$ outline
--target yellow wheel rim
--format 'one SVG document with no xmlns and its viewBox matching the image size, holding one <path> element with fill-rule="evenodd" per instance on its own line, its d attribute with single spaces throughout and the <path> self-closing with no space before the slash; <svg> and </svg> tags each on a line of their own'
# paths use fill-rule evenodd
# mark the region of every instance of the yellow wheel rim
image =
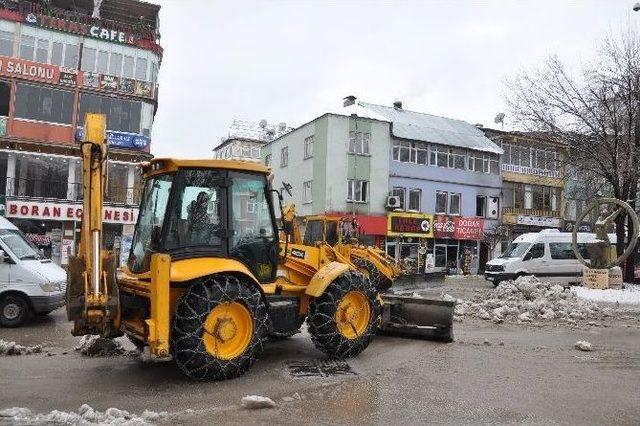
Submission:
<svg viewBox="0 0 640 426">
<path fill-rule="evenodd" d="M 367 296 L 361 292 L 357 291 L 350 291 L 343 296 L 339 302 L 335 316 L 338 332 L 348 339 L 352 340 L 361 337 L 366 331 L 370 321 L 371 315 L 371 309 Z"/>
<path fill-rule="evenodd" d="M 248 309 L 242 304 L 238 302 L 226 302 L 218 305 L 209 313 L 205 322 L 202 336 L 206 350 L 213 356 L 219 359 L 226 360 L 233 359 L 244 353 L 249 346 L 253 332 L 253 319 Z"/>
</svg>

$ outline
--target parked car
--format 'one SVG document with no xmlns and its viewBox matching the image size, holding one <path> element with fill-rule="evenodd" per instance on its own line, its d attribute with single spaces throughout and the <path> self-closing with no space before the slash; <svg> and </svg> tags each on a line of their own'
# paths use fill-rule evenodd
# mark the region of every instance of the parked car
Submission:
<svg viewBox="0 0 640 426">
<path fill-rule="evenodd" d="M 17 327 L 23 324 L 35 314 L 47 314 L 60 307 L 64 306 L 64 300 L 66 284 L 66 271 L 48 259 L 44 259 L 38 250 L 24 235 L 18 228 L 4 218 L 0 216 L 0 326 L 9 327 Z"/>
<path fill-rule="evenodd" d="M 580 283 L 583 270 L 583 265 L 577 259 L 571 245 L 572 234 L 548 228 L 537 233 L 530 233 L 524 234 L 514 239 L 501 256 L 487 262 L 484 277 L 496 286 L 503 280 L 514 279 L 520 276 L 533 275 L 537 277 L 569 284 Z M 586 243 L 596 238 L 594 233 L 577 233 L 577 245 L 583 258 L 588 259 L 589 255 L 586 249 Z M 610 235 L 610 240 L 615 244 L 615 235 Z"/>
</svg>

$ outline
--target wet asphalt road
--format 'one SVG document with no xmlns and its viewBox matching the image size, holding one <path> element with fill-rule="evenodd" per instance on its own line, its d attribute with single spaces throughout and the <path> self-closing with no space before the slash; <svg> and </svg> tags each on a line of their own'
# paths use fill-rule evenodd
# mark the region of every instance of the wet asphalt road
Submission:
<svg viewBox="0 0 640 426">
<path fill-rule="evenodd" d="M 52 356 L 44 354 L 0 358 L 0 409 L 15 406 L 31 408 L 34 412 L 48 412 L 54 409 L 72 411 L 84 403 L 99 409 L 115 407 L 140 414 L 144 409 L 174 413 L 171 423 L 194 424 L 216 423 L 229 424 L 297 424 L 304 423 L 331 424 L 421 424 L 428 423 L 451 424 L 522 423 L 531 424 L 637 424 L 640 420 L 640 329 L 637 320 L 621 321 L 608 327 L 586 327 L 580 328 L 501 325 L 468 320 L 455 324 L 456 342 L 448 344 L 383 337 L 378 337 L 364 353 L 347 363 L 355 373 L 334 376 L 292 377 L 289 367 L 292 362 L 306 360 L 312 363 L 326 358 L 313 347 L 305 332 L 287 340 L 271 342 L 262 357 L 247 374 L 235 380 L 213 383 L 192 382 L 184 378 L 171 363 L 145 363 L 134 357 L 85 358 L 72 350 L 77 338 L 72 337 L 62 309 L 21 329 L 0 329 L 0 338 L 24 344 L 42 343 Z M 277 408 L 252 411 L 240 409 L 240 399 L 247 394 L 268 396 L 277 402 Z M 481 281 L 468 280 L 448 285 L 447 291 L 454 294 L 460 285 L 460 295 L 488 285 Z M 597 350 L 582 353 L 572 348 L 576 340 L 589 340 Z M 434 293 L 443 286 L 432 283 Z M 492 345 L 482 344 L 486 338 Z"/>
</svg>

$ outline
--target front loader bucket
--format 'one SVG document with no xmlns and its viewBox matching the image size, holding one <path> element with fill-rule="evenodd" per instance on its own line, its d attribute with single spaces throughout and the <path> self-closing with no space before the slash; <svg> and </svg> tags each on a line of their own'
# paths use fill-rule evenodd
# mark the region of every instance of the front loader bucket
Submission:
<svg viewBox="0 0 640 426">
<path fill-rule="evenodd" d="M 384 304 L 382 322 L 378 332 L 381 334 L 401 337 L 449 342 L 453 342 L 453 316 L 456 302 L 409 296 L 380 294 Z"/>
</svg>

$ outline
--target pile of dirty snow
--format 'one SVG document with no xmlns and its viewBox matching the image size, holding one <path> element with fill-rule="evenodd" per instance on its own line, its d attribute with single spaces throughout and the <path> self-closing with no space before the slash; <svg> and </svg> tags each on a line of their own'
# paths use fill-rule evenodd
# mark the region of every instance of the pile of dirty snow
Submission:
<svg viewBox="0 0 640 426">
<path fill-rule="evenodd" d="M 459 320 L 465 316 L 501 323 L 505 321 L 521 323 L 552 321 L 564 322 L 570 324 L 575 324 L 579 321 L 600 319 L 612 315 L 612 309 L 605 307 L 601 307 L 591 301 L 581 299 L 570 289 L 554 282 L 543 282 L 532 276 L 525 276 L 512 281 L 502 282 L 497 288 L 477 295 L 470 301 L 458 300 L 455 310 L 454 319 Z"/>
<path fill-rule="evenodd" d="M 78 344 L 74 349 L 75 350 L 86 356 L 96 356 L 101 357 L 122 355 L 126 353 L 125 348 L 118 342 L 114 340 L 94 335 L 83 335 Z"/>
<path fill-rule="evenodd" d="M 624 289 L 592 289 L 584 287 L 575 287 L 571 290 L 576 294 L 578 298 L 598 303 L 608 303 L 622 306 L 640 308 L 640 285 L 626 284 Z"/>
<path fill-rule="evenodd" d="M 27 355 L 42 352 L 42 345 L 26 346 L 20 345 L 15 342 L 11 341 L 11 342 L 0 339 L 0 355 Z"/>
<path fill-rule="evenodd" d="M 95 424 L 104 425 L 147 425 L 167 417 L 167 412 L 156 412 L 145 410 L 140 416 L 115 408 L 110 408 L 102 412 L 94 409 L 87 404 L 83 404 L 76 412 L 68 412 L 56 410 L 44 414 L 34 413 L 30 410 L 26 408 L 15 407 L 7 409 L 0 410 L 0 421 L 5 420 L 22 423 L 35 424 L 56 424 L 89 425 Z"/>
</svg>

